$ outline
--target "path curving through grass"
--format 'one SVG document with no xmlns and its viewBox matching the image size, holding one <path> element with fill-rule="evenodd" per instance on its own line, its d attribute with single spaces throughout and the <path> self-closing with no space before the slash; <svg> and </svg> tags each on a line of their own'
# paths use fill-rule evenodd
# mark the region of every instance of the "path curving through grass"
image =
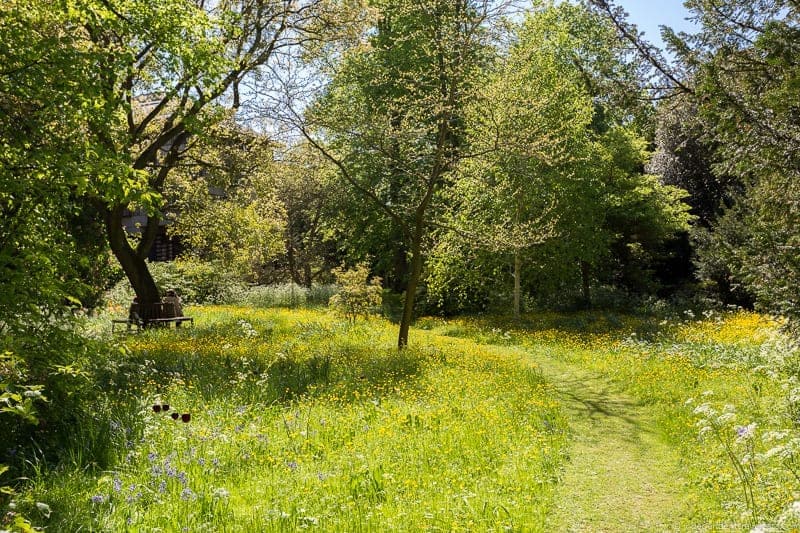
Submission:
<svg viewBox="0 0 800 533">
<path fill-rule="evenodd" d="M 693 498 L 682 473 L 679 454 L 658 433 L 652 409 L 638 404 L 607 379 L 557 358 L 552 347 L 537 347 L 528 350 L 545 379 L 552 384 L 568 418 L 572 441 L 569 459 L 566 463 L 557 489 L 555 505 L 546 522 L 546 531 L 601 532 L 634 531 L 681 531 L 693 528 L 691 521 Z"/>
</svg>

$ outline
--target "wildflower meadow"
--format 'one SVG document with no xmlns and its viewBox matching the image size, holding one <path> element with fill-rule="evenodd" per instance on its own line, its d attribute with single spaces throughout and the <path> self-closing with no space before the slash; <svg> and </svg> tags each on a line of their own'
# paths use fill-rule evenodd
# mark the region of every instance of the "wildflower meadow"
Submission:
<svg viewBox="0 0 800 533">
<path fill-rule="evenodd" d="M 196 327 L 148 331 L 116 339 L 118 354 L 91 371 L 101 404 L 75 427 L 74 464 L 54 467 L 31 457 L 29 486 L 13 497 L 12 512 L 52 531 L 416 531 L 533 531 L 550 529 L 548 521 L 568 487 L 562 486 L 582 427 L 565 408 L 556 377 L 542 370 L 547 360 L 607 378 L 654 418 L 658 439 L 678 451 L 692 505 L 681 512 L 678 530 L 788 529 L 798 524 L 796 440 L 797 387 L 776 358 L 788 354 L 777 322 L 751 313 L 648 319 L 599 313 L 526 315 L 519 321 L 498 317 L 420 320 L 417 344 L 399 353 L 393 346 L 393 325 L 381 319 L 347 321 L 327 311 L 208 306 L 191 308 Z M 108 464 L 82 466 L 81 454 L 104 438 L 109 446 Z M 108 335 L 104 321 L 93 319 L 85 326 L 99 336 Z M 622 477 L 618 487 L 602 487 L 610 495 L 630 481 Z"/>
</svg>

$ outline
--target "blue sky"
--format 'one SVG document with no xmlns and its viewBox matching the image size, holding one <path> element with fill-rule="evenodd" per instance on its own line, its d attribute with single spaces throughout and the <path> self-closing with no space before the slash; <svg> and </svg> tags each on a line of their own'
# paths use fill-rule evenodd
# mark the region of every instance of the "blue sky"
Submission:
<svg viewBox="0 0 800 533">
<path fill-rule="evenodd" d="M 615 0 L 615 4 L 624 8 L 629 14 L 629 21 L 637 25 L 640 31 L 645 32 L 645 38 L 663 49 L 663 44 L 661 40 L 659 26 L 664 25 L 672 27 L 676 31 L 683 31 L 692 32 L 694 24 L 684 19 L 690 14 L 683 4 L 683 0 Z"/>
</svg>

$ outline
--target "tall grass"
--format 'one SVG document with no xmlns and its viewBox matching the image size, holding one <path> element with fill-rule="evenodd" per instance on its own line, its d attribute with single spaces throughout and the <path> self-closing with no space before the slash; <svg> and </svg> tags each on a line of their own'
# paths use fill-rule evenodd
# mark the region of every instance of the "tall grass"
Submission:
<svg viewBox="0 0 800 533">
<path fill-rule="evenodd" d="M 583 312 L 570 314 L 544 313 L 527 315 L 520 321 L 499 317 L 448 320 L 426 319 L 420 325 L 435 333 L 473 339 L 481 343 L 522 346 L 534 356 L 554 357 L 612 378 L 640 402 L 654 406 L 662 434 L 682 451 L 685 466 L 695 490 L 705 496 L 696 509 L 703 521 L 726 530 L 747 530 L 756 527 L 790 530 L 800 527 L 800 391 L 798 384 L 800 353 L 781 332 L 779 322 L 751 312 L 709 313 L 696 317 L 690 311 L 672 319 L 635 317 L 601 312 Z"/>
<path fill-rule="evenodd" d="M 288 308 L 326 306 L 331 297 L 336 294 L 338 289 L 335 285 L 315 285 L 309 288 L 292 283 L 275 285 L 250 287 L 238 297 L 236 303 L 243 305 L 261 308 L 280 307 Z"/>
<path fill-rule="evenodd" d="M 323 531 L 454 530 L 541 530 L 565 450 L 565 424 L 547 386 L 519 349 L 475 345 L 470 340 L 427 335 L 414 347 L 399 354 L 394 347 L 394 327 L 379 320 L 350 325 L 335 321 L 329 313 L 228 307 L 194 308 L 195 328 L 148 332 L 128 338 L 130 350 L 107 370 L 98 386 L 120 411 L 108 424 L 118 457 L 115 467 L 105 470 L 48 469 L 42 465 L 28 493 L 16 503 L 36 523 L 52 530 L 153 531 L 280 531 L 310 528 Z M 49 518 L 37 511 L 36 502 L 49 504 Z M 171 419 L 173 412 L 192 416 L 187 423 Z M 154 412 L 152 405 L 169 405 L 169 411 Z"/>
</svg>

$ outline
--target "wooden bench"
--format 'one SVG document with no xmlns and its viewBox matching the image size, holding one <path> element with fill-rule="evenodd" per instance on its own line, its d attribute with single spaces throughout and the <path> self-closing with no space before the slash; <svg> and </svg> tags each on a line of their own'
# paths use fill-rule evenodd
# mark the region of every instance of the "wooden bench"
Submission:
<svg viewBox="0 0 800 533">
<path fill-rule="evenodd" d="M 126 319 L 112 319 L 112 334 L 116 332 L 118 326 L 125 325 L 125 332 L 130 332 L 134 327 L 136 331 L 152 327 L 169 327 L 174 323 L 176 328 L 181 326 L 185 322 L 193 324 L 193 317 L 179 316 L 175 316 L 175 310 L 172 304 L 157 303 L 147 306 L 142 306 L 139 304 L 132 304 L 130 312 L 130 316 Z"/>
<path fill-rule="evenodd" d="M 182 323 L 187 322 L 191 323 L 193 326 L 193 317 L 180 316 L 182 317 L 156 318 L 145 321 L 144 327 L 168 327 L 172 324 L 175 324 L 176 328 L 181 326 Z"/>
</svg>

